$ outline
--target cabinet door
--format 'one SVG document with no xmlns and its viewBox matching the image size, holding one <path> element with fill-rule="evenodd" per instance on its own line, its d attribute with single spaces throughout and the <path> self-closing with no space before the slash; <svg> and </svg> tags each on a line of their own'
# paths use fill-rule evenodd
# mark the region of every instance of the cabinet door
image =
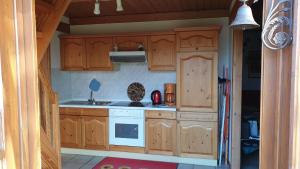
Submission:
<svg viewBox="0 0 300 169">
<path fill-rule="evenodd" d="M 60 120 L 61 138 L 61 143 L 62 147 L 68 147 L 77 148 L 81 148 L 82 143 L 81 130 L 81 118 L 78 116 L 60 115 Z"/>
<path fill-rule="evenodd" d="M 117 45 L 119 51 L 135 51 L 139 50 L 139 45 L 143 45 L 145 50 L 147 49 L 147 40 L 146 36 L 120 36 L 118 37 L 114 37 L 114 45 Z"/>
<path fill-rule="evenodd" d="M 157 154 L 174 155 L 176 152 L 176 120 L 158 119 L 147 119 L 146 124 L 146 149 L 148 153 L 153 154 Z"/>
<path fill-rule="evenodd" d="M 150 70 L 176 70 L 176 64 L 175 45 L 175 35 L 154 35 L 148 37 L 148 65 Z"/>
<path fill-rule="evenodd" d="M 60 45 L 61 53 L 61 66 L 63 70 L 81 70 L 85 69 L 86 65 L 86 52 L 85 43 L 84 39 L 81 39 L 72 38 L 68 39 L 61 39 L 61 47 Z"/>
<path fill-rule="evenodd" d="M 112 70 L 112 64 L 110 60 L 109 53 L 112 49 L 112 38 L 110 37 L 106 37 L 108 38 L 90 38 L 86 39 L 87 59 L 87 69 L 90 70 Z"/>
<path fill-rule="evenodd" d="M 180 121 L 177 126 L 178 126 L 177 132 L 178 136 L 178 152 L 180 156 L 189 157 L 200 157 L 204 158 L 217 159 L 217 122 L 209 122 L 187 121 Z"/>
<path fill-rule="evenodd" d="M 93 149 L 97 149 L 106 150 L 107 148 L 108 138 L 107 133 L 108 135 L 108 122 L 107 117 L 82 117 L 83 121 L 82 130 L 83 130 L 82 134 L 83 140 L 83 146 L 84 148 Z"/>
<path fill-rule="evenodd" d="M 177 108 L 181 111 L 209 112 L 217 112 L 217 82 L 218 78 L 217 69 L 217 52 L 189 52 L 187 53 L 179 53 L 177 59 Z"/>
<path fill-rule="evenodd" d="M 177 32 L 176 36 L 177 38 L 177 51 L 182 52 L 188 52 L 208 50 L 217 50 L 218 48 L 218 31 L 187 31 L 185 32 Z"/>
</svg>

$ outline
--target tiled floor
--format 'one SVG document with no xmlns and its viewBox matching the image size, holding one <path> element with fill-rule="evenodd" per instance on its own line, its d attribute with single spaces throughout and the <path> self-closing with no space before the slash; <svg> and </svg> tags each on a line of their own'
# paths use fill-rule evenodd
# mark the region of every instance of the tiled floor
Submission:
<svg viewBox="0 0 300 169">
<path fill-rule="evenodd" d="M 62 168 L 65 169 L 90 169 L 95 166 L 98 162 L 102 160 L 105 157 L 92 156 L 78 155 L 66 154 L 62 154 Z M 226 167 L 214 167 L 202 166 L 186 164 L 179 164 L 177 169 L 229 169 Z"/>
</svg>

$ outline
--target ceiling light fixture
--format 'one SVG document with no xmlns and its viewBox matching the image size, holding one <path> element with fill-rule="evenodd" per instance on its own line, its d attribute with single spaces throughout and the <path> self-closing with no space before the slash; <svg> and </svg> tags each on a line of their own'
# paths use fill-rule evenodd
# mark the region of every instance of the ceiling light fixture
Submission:
<svg viewBox="0 0 300 169">
<path fill-rule="evenodd" d="M 230 26 L 233 28 L 245 30 L 248 29 L 253 29 L 259 27 L 260 25 L 256 23 L 253 17 L 252 11 L 250 7 L 246 4 L 247 0 L 239 0 L 244 3 L 243 4 L 238 10 L 236 16 L 234 20 L 231 24 Z"/>
<path fill-rule="evenodd" d="M 122 5 L 122 1 L 120 0 L 116 0 L 116 2 L 117 6 L 116 11 L 120 12 L 118 11 L 123 11 L 124 10 Z"/>
<path fill-rule="evenodd" d="M 100 15 L 100 4 L 99 0 L 96 0 L 94 10 L 94 14 L 96 15 Z"/>
</svg>

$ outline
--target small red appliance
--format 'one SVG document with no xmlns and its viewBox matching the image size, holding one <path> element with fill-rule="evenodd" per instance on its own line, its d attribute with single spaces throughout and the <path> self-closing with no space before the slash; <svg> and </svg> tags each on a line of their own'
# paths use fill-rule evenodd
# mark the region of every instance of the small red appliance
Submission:
<svg viewBox="0 0 300 169">
<path fill-rule="evenodd" d="M 151 94 L 151 98 L 153 106 L 154 105 L 158 105 L 162 103 L 162 101 L 161 92 L 158 90 L 154 90 Z"/>
</svg>

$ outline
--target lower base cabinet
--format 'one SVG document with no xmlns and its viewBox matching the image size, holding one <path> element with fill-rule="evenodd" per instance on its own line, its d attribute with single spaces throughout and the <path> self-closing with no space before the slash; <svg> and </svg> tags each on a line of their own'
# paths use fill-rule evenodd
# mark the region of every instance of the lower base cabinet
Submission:
<svg viewBox="0 0 300 169">
<path fill-rule="evenodd" d="M 65 108 L 60 110 L 61 115 L 60 116 L 61 145 L 62 147 L 77 148 L 91 149 L 104 150 L 108 150 L 108 118 L 106 113 L 100 113 L 108 110 L 94 109 L 73 109 L 77 111 L 73 111 L 72 109 Z"/>
<path fill-rule="evenodd" d="M 64 115 L 60 115 L 60 124 L 61 142 L 61 146 L 64 147 L 68 147 L 81 148 L 82 143 L 81 130 L 82 123 L 81 122 L 81 118 L 78 116 Z"/>
<path fill-rule="evenodd" d="M 217 122 L 213 122 L 191 121 L 178 121 L 177 130 L 178 151 L 178 155 L 180 156 L 187 157 L 197 157 L 213 159 L 217 159 Z"/>
<path fill-rule="evenodd" d="M 108 133 L 107 134 L 108 128 L 107 130 L 108 122 L 108 118 L 106 117 L 82 117 L 82 136 L 83 140 L 82 145 L 83 148 L 94 149 L 100 149 L 105 150 L 107 149 L 108 141 L 107 137 Z"/>
<path fill-rule="evenodd" d="M 176 120 L 162 119 L 147 119 L 146 122 L 146 131 L 147 135 L 146 140 L 146 152 L 150 154 L 158 154 L 171 155 L 175 155 L 176 153 Z"/>
</svg>

